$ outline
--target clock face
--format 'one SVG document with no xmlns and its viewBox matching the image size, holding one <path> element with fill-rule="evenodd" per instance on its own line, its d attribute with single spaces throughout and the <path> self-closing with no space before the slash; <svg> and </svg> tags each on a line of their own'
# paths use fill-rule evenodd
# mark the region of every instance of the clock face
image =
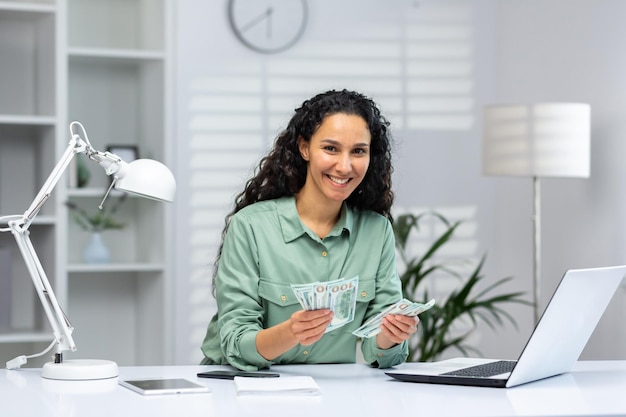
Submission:
<svg viewBox="0 0 626 417">
<path fill-rule="evenodd" d="M 306 0 L 229 0 L 229 18 L 232 29 L 240 41 L 248 47 L 258 52 L 267 53 L 274 53 L 286 50 L 298 41 L 306 27 L 307 19 L 307 7 Z"/>
</svg>

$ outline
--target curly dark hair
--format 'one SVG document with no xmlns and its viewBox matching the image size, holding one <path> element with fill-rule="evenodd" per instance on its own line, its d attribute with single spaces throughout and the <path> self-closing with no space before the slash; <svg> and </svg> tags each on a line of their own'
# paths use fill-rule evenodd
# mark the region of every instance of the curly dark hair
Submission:
<svg viewBox="0 0 626 417">
<path fill-rule="evenodd" d="M 391 186 L 391 178 L 393 170 L 391 158 L 391 137 L 388 120 L 383 116 L 374 101 L 362 94 L 344 89 L 340 91 L 332 90 L 317 95 L 303 102 L 292 117 L 285 130 L 280 133 L 269 153 L 261 159 L 252 178 L 248 180 L 243 191 L 236 196 L 234 210 L 226 216 L 226 225 L 222 233 L 222 242 L 227 230 L 230 219 L 233 215 L 248 205 L 258 202 L 297 194 L 304 185 L 307 173 L 307 163 L 300 154 L 298 144 L 299 136 L 308 142 L 326 117 L 336 114 L 356 115 L 362 118 L 367 124 L 371 137 L 369 166 L 365 176 L 357 188 L 346 200 L 347 204 L 358 209 L 375 211 L 393 221 L 390 211 L 394 196 Z M 221 254 L 222 248 L 220 245 L 215 264 L 217 267 Z"/>
<path fill-rule="evenodd" d="M 295 112 L 287 127 L 277 138 L 270 153 L 260 160 L 254 176 L 247 183 L 244 190 L 235 198 L 235 207 L 229 217 L 243 208 L 256 202 L 294 195 L 304 186 L 307 173 L 307 163 L 300 154 L 298 144 L 298 136 L 308 142 L 327 116 L 339 113 L 360 116 L 367 124 L 371 137 L 369 167 L 363 180 L 357 188 L 346 200 L 348 204 L 359 209 L 375 211 L 391 219 L 390 210 L 393 200 L 393 193 L 391 189 L 391 175 L 393 170 L 391 160 L 391 140 L 388 128 L 389 124 L 373 101 L 362 94 L 345 90 L 340 91 L 330 90 L 305 101 Z"/>
</svg>

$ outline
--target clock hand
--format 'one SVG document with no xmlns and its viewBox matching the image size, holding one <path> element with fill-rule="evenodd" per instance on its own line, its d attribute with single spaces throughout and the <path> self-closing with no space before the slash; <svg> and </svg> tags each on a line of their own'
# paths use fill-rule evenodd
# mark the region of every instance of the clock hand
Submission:
<svg viewBox="0 0 626 417">
<path fill-rule="evenodd" d="M 246 31 L 271 15 L 272 11 L 271 7 L 258 16 L 254 18 L 246 24 L 241 26 L 240 30 L 241 32 L 245 32 Z"/>
<path fill-rule="evenodd" d="M 269 7 L 267 11 L 268 22 L 267 27 L 267 38 L 270 39 L 272 38 L 272 20 L 273 8 L 271 7 Z"/>
</svg>

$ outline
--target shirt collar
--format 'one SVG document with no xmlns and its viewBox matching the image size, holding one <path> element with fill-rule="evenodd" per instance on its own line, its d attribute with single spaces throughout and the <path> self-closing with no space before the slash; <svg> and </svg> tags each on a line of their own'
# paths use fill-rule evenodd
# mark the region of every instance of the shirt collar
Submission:
<svg viewBox="0 0 626 417">
<path fill-rule="evenodd" d="M 276 200 L 277 209 L 282 230 L 283 238 L 286 243 L 294 240 L 304 234 L 308 233 L 309 229 L 303 224 L 299 217 L 296 206 L 295 196 L 281 198 Z M 350 233 L 352 229 L 354 221 L 353 213 L 344 201 L 342 205 L 340 217 L 337 223 L 328 235 L 328 237 L 333 236 L 338 236 L 342 234 L 344 230 Z"/>
</svg>

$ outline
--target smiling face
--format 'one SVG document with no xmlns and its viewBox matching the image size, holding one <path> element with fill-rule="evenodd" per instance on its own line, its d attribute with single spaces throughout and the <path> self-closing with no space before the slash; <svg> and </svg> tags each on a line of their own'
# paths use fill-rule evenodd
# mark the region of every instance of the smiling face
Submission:
<svg viewBox="0 0 626 417">
<path fill-rule="evenodd" d="M 305 183 L 299 194 L 306 197 L 308 201 L 322 202 L 340 206 L 343 201 L 347 199 L 363 180 L 369 166 L 371 137 L 366 121 L 359 116 L 349 114 L 337 113 L 324 118 L 321 124 L 308 143 L 299 137 L 298 144 L 301 155 L 307 162 L 307 174 Z"/>
</svg>

